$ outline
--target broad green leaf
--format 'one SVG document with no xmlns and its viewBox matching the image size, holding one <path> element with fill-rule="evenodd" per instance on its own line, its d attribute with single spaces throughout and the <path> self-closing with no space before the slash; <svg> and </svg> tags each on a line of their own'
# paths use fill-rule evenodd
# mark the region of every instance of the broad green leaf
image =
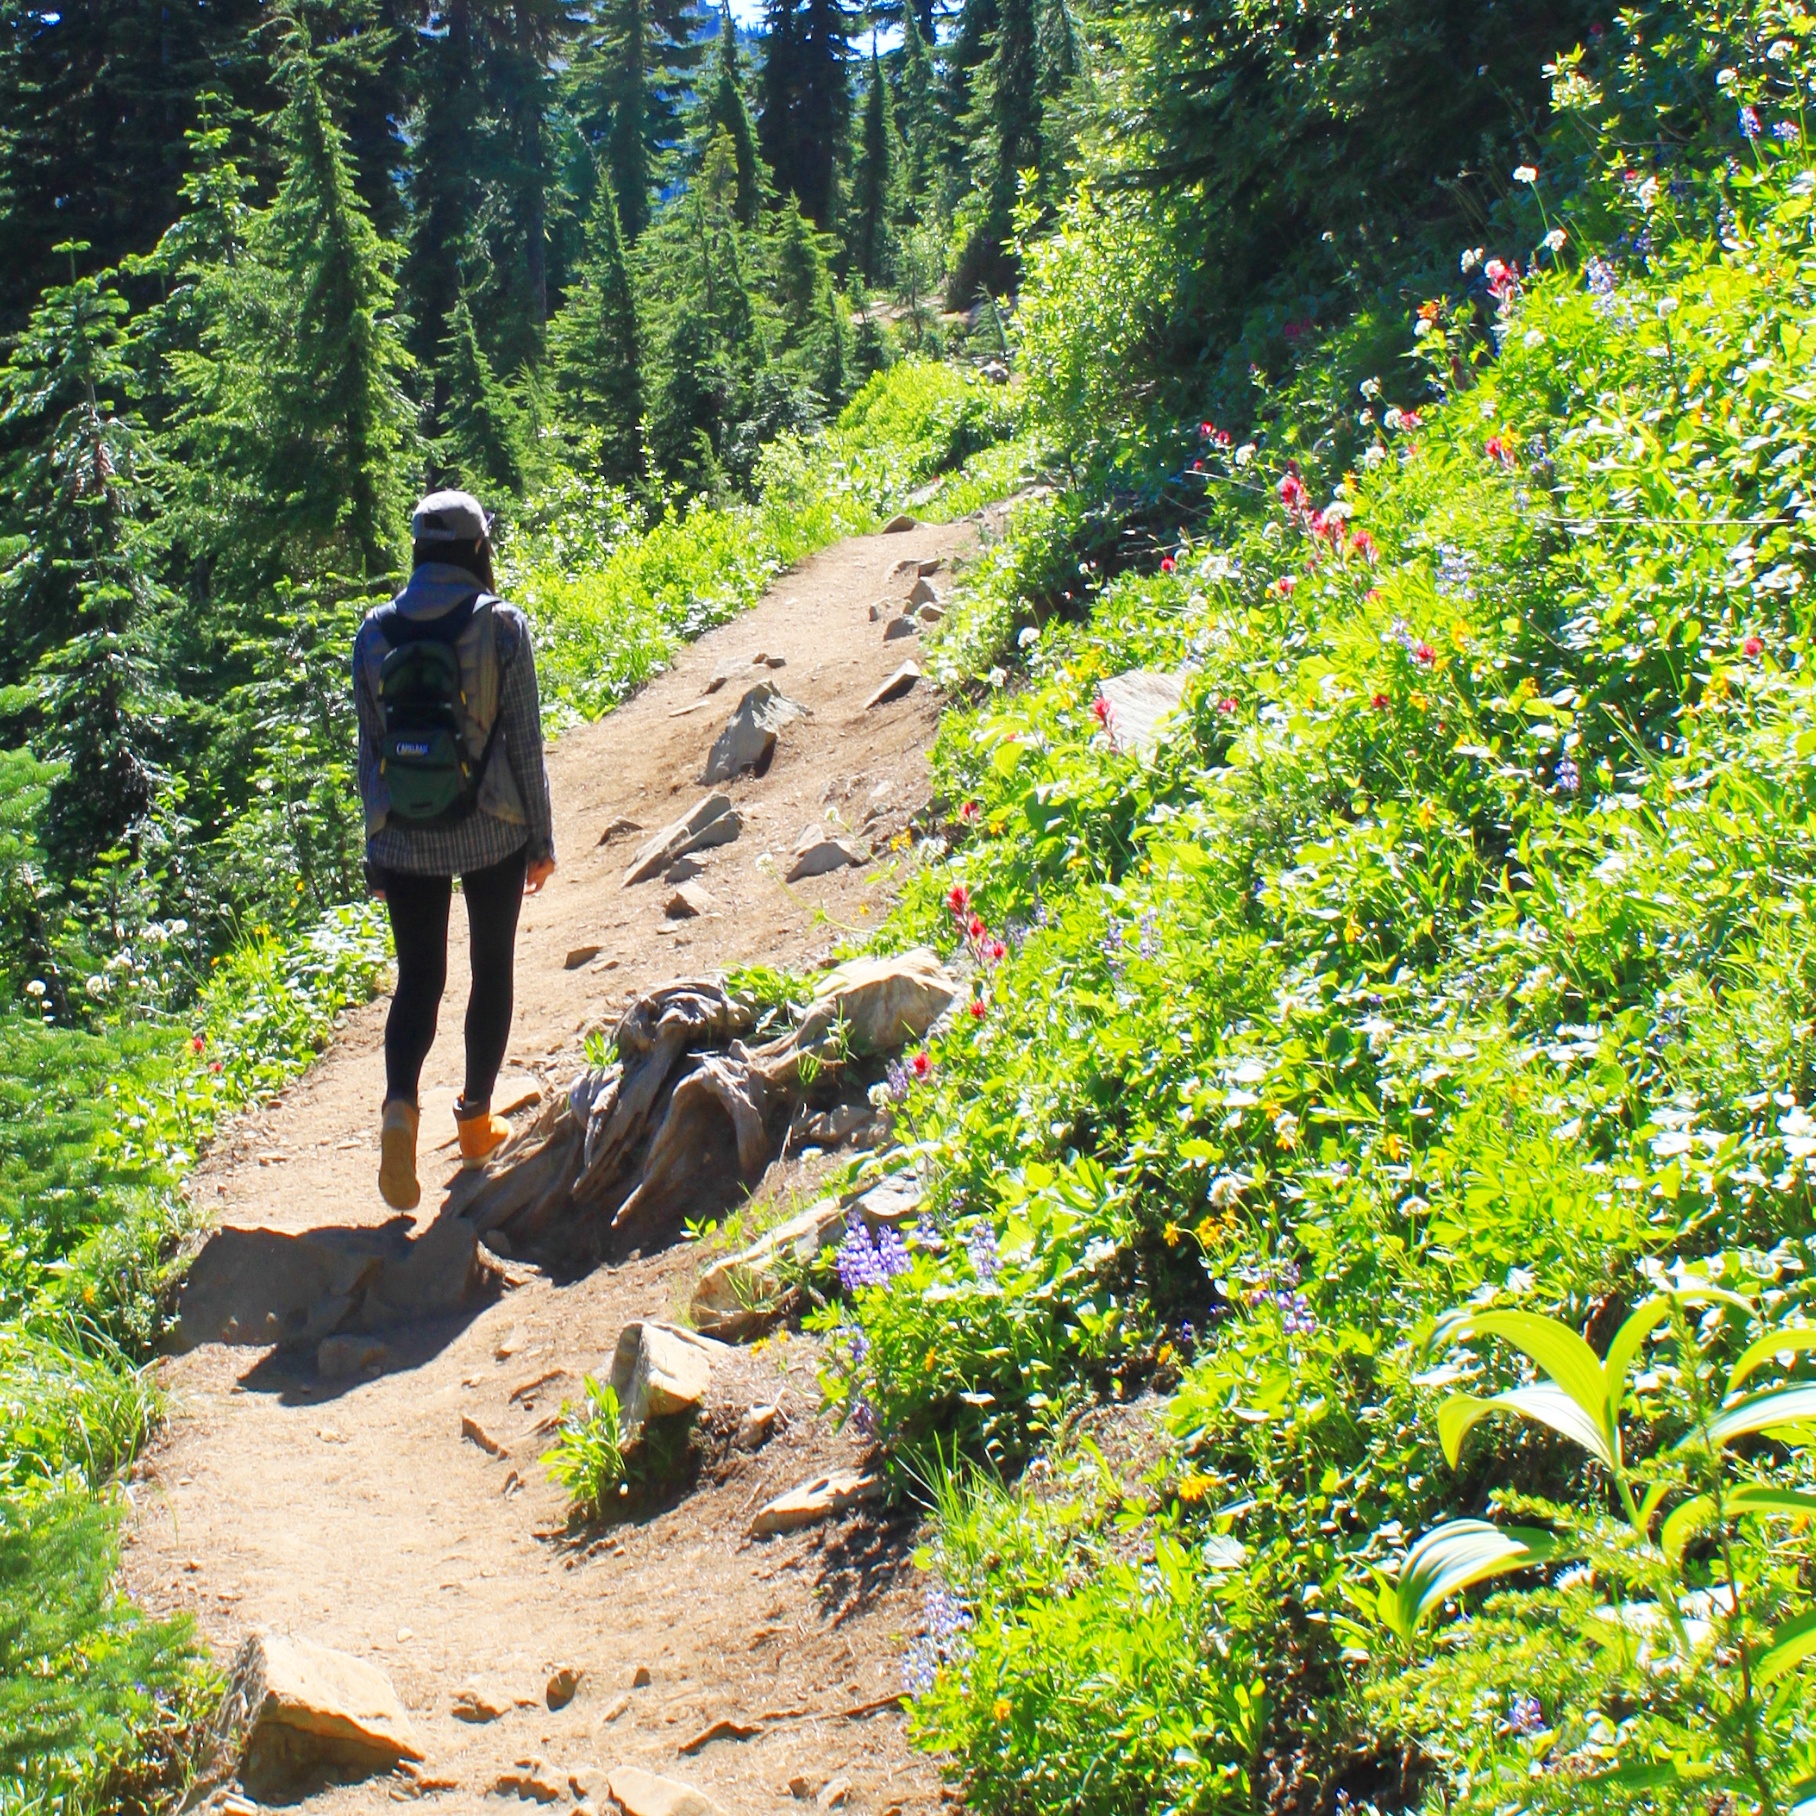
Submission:
<svg viewBox="0 0 1816 1816">
<path fill-rule="evenodd" d="M 1816 1652 L 1816 1608 L 1783 1624 L 1774 1631 L 1767 1649 L 1755 1662 L 1753 1672 L 1755 1680 L 1763 1685 L 1774 1682 Z"/>
<path fill-rule="evenodd" d="M 1816 1384 L 1805 1384 L 1752 1396 L 1721 1413 L 1707 1428 L 1707 1439 L 1717 1447 L 1739 1437 L 1816 1419 Z M 1696 1443 L 1695 1433 L 1680 1443 L 1679 1449 Z"/>
<path fill-rule="evenodd" d="M 1391 1595 L 1383 1593 L 1382 1602 L 1396 1604 L 1388 1624 L 1404 1638 L 1410 1638 L 1425 1616 L 1449 1597 L 1474 1584 L 1542 1563 L 1556 1555 L 1557 1545 L 1552 1536 L 1534 1529 L 1503 1529 L 1481 1520 L 1465 1519 L 1446 1523 L 1422 1537 L 1409 1552 Z"/>
<path fill-rule="evenodd" d="M 1499 1336 L 1513 1344 L 1544 1370 L 1559 1391 L 1580 1409 L 1583 1421 L 1597 1432 L 1597 1441 L 1584 1445 L 1611 1467 L 1619 1467 L 1619 1431 L 1607 1414 L 1607 1388 L 1601 1361 L 1581 1336 L 1557 1320 L 1534 1313 L 1491 1311 L 1464 1315 L 1456 1323 L 1443 1325 L 1440 1334 L 1452 1342 L 1469 1341 L 1479 1336 Z M 1557 1427 L 1582 1442 L 1579 1432 Z"/>
<path fill-rule="evenodd" d="M 1577 1401 L 1552 1382 L 1516 1389 L 1485 1398 L 1466 1395 L 1451 1396 L 1439 1409 L 1438 1425 L 1441 1447 L 1452 1468 L 1457 1467 L 1461 1444 L 1468 1431 L 1483 1417 L 1495 1411 L 1508 1411 L 1544 1424 L 1582 1447 L 1608 1468 L 1619 1467 L 1600 1422 L 1586 1413 Z"/>
<path fill-rule="evenodd" d="M 1675 1567 L 1681 1560 L 1682 1554 L 1690 1539 L 1714 1516 L 1714 1501 L 1709 1495 L 1699 1495 L 1681 1504 L 1668 1515 L 1660 1531 L 1659 1542 L 1664 1555 Z"/>
<path fill-rule="evenodd" d="M 1816 1327 L 1780 1330 L 1756 1340 L 1743 1351 L 1730 1377 L 1728 1388 L 1730 1394 L 1736 1392 L 1747 1378 L 1768 1360 L 1790 1356 L 1816 1349 Z"/>
<path fill-rule="evenodd" d="M 1602 1366 L 1607 1417 L 1610 1422 L 1617 1420 L 1625 1389 L 1627 1372 L 1635 1355 L 1654 1329 L 1669 1315 L 1672 1300 L 1662 1295 L 1643 1301 L 1621 1324 L 1610 1344 Z"/>
</svg>

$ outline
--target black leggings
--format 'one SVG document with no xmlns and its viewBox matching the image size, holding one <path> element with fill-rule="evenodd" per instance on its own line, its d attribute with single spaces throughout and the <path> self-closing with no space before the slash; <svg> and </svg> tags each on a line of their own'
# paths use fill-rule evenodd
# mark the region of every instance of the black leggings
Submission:
<svg viewBox="0 0 1816 1816">
<path fill-rule="evenodd" d="M 445 989 L 451 879 L 388 871 L 382 877 L 397 956 L 398 978 L 386 1026 L 387 1099 L 417 1104 L 421 1068 L 435 1037 L 440 1000 Z M 526 847 L 504 861 L 461 876 L 469 924 L 472 980 L 465 1025 L 466 1073 L 463 1098 L 470 1107 L 488 1103 L 506 1050 L 513 1010 L 514 943 L 526 876 Z"/>
</svg>

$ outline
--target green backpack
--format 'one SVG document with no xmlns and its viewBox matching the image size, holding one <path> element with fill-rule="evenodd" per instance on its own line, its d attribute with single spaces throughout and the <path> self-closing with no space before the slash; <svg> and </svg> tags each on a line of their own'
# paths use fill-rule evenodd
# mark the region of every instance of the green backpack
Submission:
<svg viewBox="0 0 1816 1816">
<path fill-rule="evenodd" d="M 386 781 L 392 815 L 417 826 L 461 821 L 472 812 L 503 714 L 496 717 L 476 762 L 471 758 L 462 730 L 462 709 L 466 703 L 455 642 L 488 598 L 477 593 L 461 605 L 435 619 L 410 619 L 388 605 L 375 614 L 378 629 L 389 648 L 379 669 L 379 692 L 384 724 L 380 748 L 380 769 Z"/>
</svg>

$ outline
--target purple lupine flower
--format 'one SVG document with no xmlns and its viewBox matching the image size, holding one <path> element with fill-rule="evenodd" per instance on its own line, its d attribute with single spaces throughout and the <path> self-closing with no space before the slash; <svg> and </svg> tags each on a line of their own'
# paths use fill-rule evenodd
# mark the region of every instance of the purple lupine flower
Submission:
<svg viewBox="0 0 1816 1816">
<path fill-rule="evenodd" d="M 1800 139 L 1799 129 L 1793 122 L 1782 121 L 1774 124 L 1770 130 L 1772 138 L 1786 145 L 1798 143 Z"/>
<path fill-rule="evenodd" d="M 1514 1736 L 1530 1736 L 1543 1731 L 1545 1726 L 1542 1707 L 1537 1697 L 1516 1692 L 1508 1697 L 1507 1728 Z"/>
<path fill-rule="evenodd" d="M 912 1264 L 901 1235 L 893 1227 L 885 1226 L 876 1234 L 875 1251 L 882 1280 L 885 1281 L 908 1271 Z"/>
<path fill-rule="evenodd" d="M 995 1283 L 1000 1262 L 995 1231 L 988 1222 L 979 1222 L 966 1237 L 966 1248 L 976 1276 L 980 1283 L 987 1285 Z"/>
<path fill-rule="evenodd" d="M 877 1430 L 877 1422 L 874 1410 L 866 1399 L 860 1398 L 853 1403 L 850 1419 L 851 1426 L 865 1439 L 875 1438 Z"/>
<path fill-rule="evenodd" d="M 1281 1290 L 1273 1295 L 1276 1307 L 1281 1312 L 1284 1332 L 1289 1335 L 1310 1335 L 1318 1329 L 1318 1318 L 1303 1293 Z"/>
<path fill-rule="evenodd" d="M 1762 129 L 1757 111 L 1750 104 L 1739 108 L 1738 125 L 1741 135 L 1751 141 L 1759 137 Z"/>
<path fill-rule="evenodd" d="M 1572 795 L 1577 794 L 1581 786 L 1581 775 L 1578 766 L 1570 756 L 1566 755 L 1558 760 L 1554 772 L 1555 786 L 1559 792 Z"/>
<path fill-rule="evenodd" d="M 1140 956 L 1145 960 L 1153 960 L 1160 954 L 1162 944 L 1158 928 L 1158 913 L 1156 909 L 1150 908 L 1141 915 L 1139 925 L 1140 930 L 1139 947 Z"/>
<path fill-rule="evenodd" d="M 870 1340 L 861 1326 L 847 1323 L 840 1326 L 837 1335 L 849 1348 L 852 1366 L 856 1368 L 862 1366 L 870 1351 Z"/>
<path fill-rule="evenodd" d="M 849 1295 L 863 1287 L 884 1284 L 886 1278 L 880 1257 L 865 1225 L 860 1221 L 849 1229 L 837 1253 L 836 1263 L 842 1289 Z"/>
<path fill-rule="evenodd" d="M 912 1078 L 906 1067 L 898 1060 L 891 1060 L 888 1065 L 886 1075 L 886 1087 L 891 1100 L 897 1102 L 905 1100 L 911 1088 Z"/>
</svg>

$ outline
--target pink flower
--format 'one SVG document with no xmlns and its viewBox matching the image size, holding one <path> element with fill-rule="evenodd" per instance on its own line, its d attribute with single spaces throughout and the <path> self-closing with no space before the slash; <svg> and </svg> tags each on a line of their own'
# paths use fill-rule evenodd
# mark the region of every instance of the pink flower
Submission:
<svg viewBox="0 0 1816 1816">
<path fill-rule="evenodd" d="M 1511 448 L 1499 434 L 1489 437 L 1485 445 L 1486 456 L 1510 469 L 1515 465 L 1515 457 Z"/>
<path fill-rule="evenodd" d="M 966 925 L 966 932 L 973 941 L 981 941 L 988 932 L 987 926 L 980 916 L 973 914 Z"/>
<path fill-rule="evenodd" d="M 1109 725 L 1112 710 L 1109 700 L 1100 693 L 1094 698 L 1091 708 L 1092 713 L 1103 726 L 1107 729 Z"/>
<path fill-rule="evenodd" d="M 982 998 L 975 997 L 970 1000 L 969 1007 L 969 1012 L 974 1019 L 979 1020 L 983 1019 L 986 1013 L 986 1005 Z"/>
<path fill-rule="evenodd" d="M 1175 573 L 1177 564 L 1175 558 L 1169 555 L 1163 558 L 1160 564 L 1161 571 L 1165 574 Z"/>
<path fill-rule="evenodd" d="M 1377 603 L 1381 596 L 1380 589 L 1376 587 L 1370 587 L 1364 595 L 1364 603 Z"/>
<path fill-rule="evenodd" d="M 1377 548 L 1371 534 L 1365 529 L 1359 529 L 1350 536 L 1349 549 L 1352 554 L 1358 555 L 1372 563 L 1377 559 Z"/>
<path fill-rule="evenodd" d="M 995 939 L 990 942 L 986 954 L 991 963 L 999 963 L 1007 956 L 1007 946 L 1001 939 Z"/>
<path fill-rule="evenodd" d="M 1415 661 L 1422 666 L 1430 666 L 1436 662 L 1436 650 L 1428 643 L 1422 640 L 1414 644 L 1412 651 Z"/>
<path fill-rule="evenodd" d="M 964 884 L 956 884 L 948 893 L 946 899 L 948 907 L 955 916 L 963 917 L 969 909 L 971 897 L 967 888 Z"/>
<path fill-rule="evenodd" d="M 1390 703 L 1388 695 L 1383 692 L 1377 691 L 1371 695 L 1370 703 L 1373 708 L 1378 711 L 1386 709 Z"/>
<path fill-rule="evenodd" d="M 932 1069 L 932 1061 L 927 1051 L 923 1049 L 914 1054 L 909 1063 L 909 1069 L 915 1079 L 924 1080 L 930 1076 Z"/>
<path fill-rule="evenodd" d="M 974 800 L 964 802 L 960 810 L 960 817 L 963 822 L 974 822 L 980 818 L 982 813 L 981 804 Z"/>
<path fill-rule="evenodd" d="M 1297 577 L 1293 575 L 1283 575 L 1274 582 L 1272 589 L 1276 594 L 1283 597 L 1288 596 L 1293 592 L 1297 584 Z"/>
<path fill-rule="evenodd" d="M 1743 653 L 1750 658 L 1756 658 L 1762 654 L 1764 646 L 1763 641 L 1757 634 L 1747 636 L 1742 645 Z"/>
<path fill-rule="evenodd" d="M 1217 710 L 1220 714 L 1232 715 L 1238 711 L 1238 701 L 1233 697 L 1226 696 L 1217 701 Z"/>
<path fill-rule="evenodd" d="M 1302 512 L 1306 507 L 1308 496 L 1305 486 L 1295 471 L 1289 470 L 1279 483 L 1278 494 L 1283 504 L 1289 511 Z"/>
<path fill-rule="evenodd" d="M 224 1062 L 218 1059 L 210 1062 L 209 1071 L 213 1074 L 218 1075 L 222 1073 L 224 1068 Z"/>
<path fill-rule="evenodd" d="M 192 1036 L 191 1046 L 192 1052 L 198 1055 L 203 1052 L 205 1045 L 205 1036 L 199 1033 Z"/>
</svg>

